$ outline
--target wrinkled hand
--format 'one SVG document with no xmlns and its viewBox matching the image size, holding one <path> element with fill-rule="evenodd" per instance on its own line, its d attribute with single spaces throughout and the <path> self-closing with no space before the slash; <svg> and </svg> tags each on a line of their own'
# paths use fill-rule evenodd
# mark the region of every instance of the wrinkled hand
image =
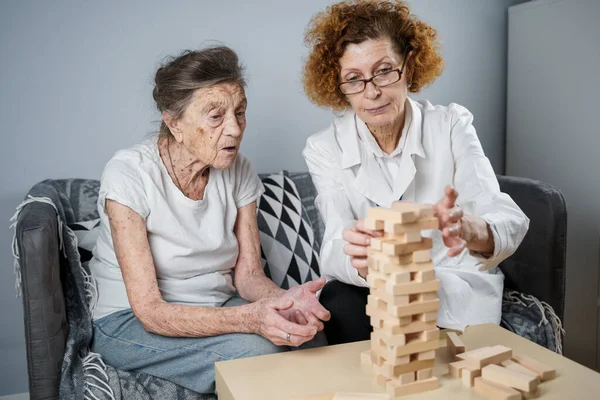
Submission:
<svg viewBox="0 0 600 400">
<path fill-rule="evenodd" d="M 435 216 L 439 218 L 440 228 L 445 246 L 449 248 L 448 255 L 452 257 L 461 253 L 466 247 L 466 242 L 463 235 L 464 231 L 463 222 L 462 218 L 464 214 L 461 208 L 455 205 L 458 194 L 452 186 L 446 186 L 443 198 L 433 206 Z"/>
<path fill-rule="evenodd" d="M 285 297 L 281 296 L 276 298 L 265 298 L 252 303 L 253 308 L 253 312 L 257 317 L 257 323 L 256 332 L 274 344 L 280 346 L 284 345 L 291 346 L 298 346 L 312 339 L 317 334 L 317 328 L 310 325 L 301 325 L 288 320 L 279 314 L 283 311 L 291 309 L 295 302 L 289 297 Z M 289 342 L 287 339 L 289 333 Z"/>
<path fill-rule="evenodd" d="M 321 321 L 328 321 L 330 318 L 330 313 L 320 303 L 315 294 L 323 288 L 326 282 L 326 278 L 320 278 L 316 280 L 307 282 L 305 284 L 293 287 L 283 293 L 279 298 L 290 299 L 293 301 L 293 305 L 288 309 L 279 311 L 281 315 L 290 321 L 302 325 L 307 325 L 316 327 L 320 331 L 325 327 Z"/>
<path fill-rule="evenodd" d="M 363 219 L 361 219 L 356 221 L 355 225 L 351 228 L 344 230 L 342 238 L 348 242 L 344 247 L 344 253 L 350 257 L 352 266 L 358 270 L 358 274 L 363 278 L 366 278 L 368 270 L 367 249 L 370 243 L 370 239 L 373 237 L 383 237 L 383 231 L 370 230 L 365 228 Z"/>
</svg>

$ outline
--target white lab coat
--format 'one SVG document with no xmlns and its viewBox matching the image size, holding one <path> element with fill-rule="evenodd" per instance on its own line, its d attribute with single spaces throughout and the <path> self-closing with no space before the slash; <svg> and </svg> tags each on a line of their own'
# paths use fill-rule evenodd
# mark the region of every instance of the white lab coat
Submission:
<svg viewBox="0 0 600 400">
<path fill-rule="evenodd" d="M 378 205 L 388 206 L 398 198 L 419 203 L 435 203 L 442 198 L 444 189 L 449 183 L 455 187 L 459 195 L 456 203 L 467 213 L 483 218 L 489 225 L 493 234 L 495 246 L 493 254 L 486 255 L 474 254 L 467 250 L 455 257 L 448 256 L 439 231 L 430 231 L 423 234 L 433 238 L 432 258 L 441 287 L 438 293 L 441 303 L 438 315 L 438 326 L 462 330 L 465 326 L 489 322 L 499 324 L 500 320 L 504 276 L 496 266 L 516 250 L 528 230 L 529 220 L 509 196 L 501 192 L 493 169 L 481 146 L 472 123 L 473 115 L 461 105 L 435 106 L 426 101 L 418 102 L 408 99 L 406 105 L 411 117 L 405 140 L 401 140 L 402 150 L 397 156 L 398 172 L 392 188 L 385 178 L 382 168 L 368 144 L 358 136 L 358 128 L 365 129 L 366 125 L 350 110 L 340 117 L 335 118 L 329 128 L 310 137 L 303 153 L 318 193 L 315 203 L 326 225 L 321 252 L 321 271 L 324 276 L 357 286 L 368 286 L 351 265 L 350 258 L 343 253 L 345 242 L 342 238 L 342 231 L 356 220 L 366 217 L 368 208 Z"/>
</svg>

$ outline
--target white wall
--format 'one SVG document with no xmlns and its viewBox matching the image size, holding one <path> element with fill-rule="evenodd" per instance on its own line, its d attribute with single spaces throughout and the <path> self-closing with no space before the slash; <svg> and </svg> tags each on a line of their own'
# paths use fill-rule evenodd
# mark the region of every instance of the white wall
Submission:
<svg viewBox="0 0 600 400">
<path fill-rule="evenodd" d="M 323 0 L 284 1 L 242 1 L 202 2 L 194 0 L 166 1 L 142 1 L 25 0 L 0 3 L 0 211 L 0 220 L 6 224 L 14 209 L 33 184 L 43 179 L 72 177 L 99 178 L 104 164 L 116 150 L 133 144 L 155 129 L 157 117 L 151 96 L 153 74 L 161 58 L 187 48 L 197 48 L 215 39 L 234 48 L 247 66 L 249 82 L 247 94 L 249 100 L 248 123 L 242 151 L 252 159 L 258 172 L 307 169 L 300 153 L 308 135 L 328 125 L 332 115 L 326 110 L 319 110 L 305 99 L 300 82 L 300 73 L 304 53 L 303 32 L 311 16 L 331 2 Z M 484 148 L 498 172 L 503 172 L 504 149 L 507 7 L 523 0 L 413 0 L 413 12 L 439 29 L 447 65 L 444 75 L 420 96 L 436 103 L 458 102 L 472 110 Z M 21 303 L 14 297 L 10 232 L 0 228 L 0 317 L 3 326 L 0 335 L 0 395 L 27 391 L 27 380 Z"/>
</svg>

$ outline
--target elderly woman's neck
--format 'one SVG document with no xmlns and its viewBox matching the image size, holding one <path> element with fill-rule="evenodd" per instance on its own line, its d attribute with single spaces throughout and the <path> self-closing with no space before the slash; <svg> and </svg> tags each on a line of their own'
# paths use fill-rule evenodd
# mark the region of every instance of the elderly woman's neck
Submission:
<svg viewBox="0 0 600 400">
<path fill-rule="evenodd" d="M 161 156 L 166 167 L 173 181 L 186 196 L 196 199 L 202 199 L 204 188 L 208 180 L 208 173 L 211 166 L 200 161 L 181 144 L 171 138 L 166 138 L 159 143 Z"/>
<path fill-rule="evenodd" d="M 373 127 L 375 126 L 367 126 L 379 146 L 386 154 L 390 154 L 397 148 L 404 126 L 404 112 L 394 123 L 389 125 Z"/>
</svg>

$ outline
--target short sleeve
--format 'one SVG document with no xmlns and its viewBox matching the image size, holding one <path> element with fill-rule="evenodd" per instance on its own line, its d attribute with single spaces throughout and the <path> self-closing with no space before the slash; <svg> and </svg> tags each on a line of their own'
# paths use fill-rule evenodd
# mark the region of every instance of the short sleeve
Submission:
<svg viewBox="0 0 600 400">
<path fill-rule="evenodd" d="M 145 219 L 147 218 L 150 212 L 142 178 L 140 172 L 139 165 L 141 160 L 124 156 L 116 156 L 108 162 L 102 175 L 98 202 L 100 210 L 105 211 L 105 203 L 107 198 L 128 207 Z"/>
<path fill-rule="evenodd" d="M 233 192 L 235 204 L 238 209 L 243 207 L 257 200 L 264 192 L 264 188 L 261 181 L 256 173 L 249 160 L 239 153 L 237 159 L 233 167 L 234 181 L 235 188 Z"/>
</svg>

